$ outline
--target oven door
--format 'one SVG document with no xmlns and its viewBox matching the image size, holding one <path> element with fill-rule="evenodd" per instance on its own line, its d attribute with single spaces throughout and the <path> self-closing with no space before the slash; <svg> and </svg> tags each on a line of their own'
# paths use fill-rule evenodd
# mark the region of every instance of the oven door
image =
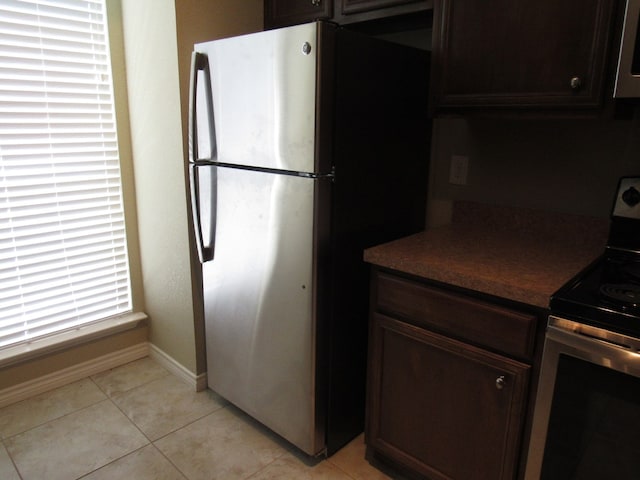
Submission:
<svg viewBox="0 0 640 480">
<path fill-rule="evenodd" d="M 640 340 L 551 316 L 549 320 L 545 343 L 525 476 L 525 480 L 552 479 L 594 479 L 612 478 L 619 479 L 640 479 L 640 348 Z"/>
</svg>

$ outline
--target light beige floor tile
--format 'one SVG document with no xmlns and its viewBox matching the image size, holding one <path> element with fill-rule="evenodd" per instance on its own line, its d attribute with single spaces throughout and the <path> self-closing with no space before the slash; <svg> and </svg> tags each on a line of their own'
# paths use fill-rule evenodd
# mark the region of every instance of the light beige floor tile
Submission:
<svg viewBox="0 0 640 480">
<path fill-rule="evenodd" d="M 20 478 L 4 446 L 5 445 L 0 444 L 0 479 L 5 480 L 20 480 Z"/>
<path fill-rule="evenodd" d="M 125 392 L 113 395 L 112 399 L 122 410 L 151 440 L 155 440 L 188 424 L 222 407 L 222 400 L 209 390 L 196 392 L 189 386 L 172 375 L 170 375 Z"/>
<path fill-rule="evenodd" d="M 273 435 L 261 428 L 231 407 L 228 407 L 217 411 L 198 421 L 159 440 L 155 445 L 191 480 L 232 480 L 245 479 L 272 462 L 286 452 Z"/>
<path fill-rule="evenodd" d="M 365 453 L 364 434 L 361 434 L 327 460 L 355 479 L 360 480 L 387 480 L 391 478 L 369 464 L 365 457 Z"/>
<path fill-rule="evenodd" d="M 254 475 L 250 476 L 248 480 L 352 480 L 349 476 L 327 461 L 323 461 L 311 466 L 306 464 L 290 453 L 286 453 L 285 455 L 277 459 Z"/>
<path fill-rule="evenodd" d="M 169 375 L 169 372 L 157 363 L 148 357 L 144 358 L 92 376 L 92 380 L 108 395 L 125 392 L 134 388 L 165 376 Z"/>
<path fill-rule="evenodd" d="M 20 474 L 24 480 L 61 480 L 74 479 L 90 472 L 147 444 L 148 440 L 140 432 L 108 399 L 100 403 L 50 422 L 5 440 L 6 447 L 14 461 Z"/>
<path fill-rule="evenodd" d="M 148 480 L 185 480 L 186 478 L 151 444 L 126 456 L 115 461 L 84 477 L 82 480 L 112 480 L 117 479 Z"/>
<path fill-rule="evenodd" d="M 89 379 L 84 379 L 73 383 L 8 406 L 0 409 L 0 432 L 3 438 L 27 431 L 27 430 L 59 417 L 81 409 L 104 400 L 107 396 Z"/>
</svg>

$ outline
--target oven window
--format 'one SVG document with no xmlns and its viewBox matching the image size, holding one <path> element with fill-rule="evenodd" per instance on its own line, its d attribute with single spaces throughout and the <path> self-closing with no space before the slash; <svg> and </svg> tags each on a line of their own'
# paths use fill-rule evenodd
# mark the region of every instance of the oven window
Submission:
<svg viewBox="0 0 640 480">
<path fill-rule="evenodd" d="M 566 355 L 560 355 L 541 478 L 551 480 L 640 479 L 640 379 Z"/>
</svg>

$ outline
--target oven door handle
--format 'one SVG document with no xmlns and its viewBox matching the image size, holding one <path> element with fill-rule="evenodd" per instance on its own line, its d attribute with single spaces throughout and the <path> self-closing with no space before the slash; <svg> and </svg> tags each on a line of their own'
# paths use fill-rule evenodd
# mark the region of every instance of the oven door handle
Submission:
<svg viewBox="0 0 640 480">
<path fill-rule="evenodd" d="M 611 332 L 601 331 L 611 337 L 606 339 L 594 336 L 587 331 L 571 332 L 550 325 L 547 330 L 545 344 L 545 350 L 552 348 L 557 349 L 558 353 L 562 353 L 574 356 L 598 365 L 613 369 L 623 373 L 632 375 L 640 378 L 640 350 L 636 340 L 619 334 L 611 335 Z"/>
</svg>

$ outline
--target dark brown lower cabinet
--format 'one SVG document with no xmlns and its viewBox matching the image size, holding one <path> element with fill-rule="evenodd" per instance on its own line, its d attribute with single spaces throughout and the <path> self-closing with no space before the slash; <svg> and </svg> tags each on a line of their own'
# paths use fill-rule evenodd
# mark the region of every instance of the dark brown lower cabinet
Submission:
<svg viewBox="0 0 640 480">
<path fill-rule="evenodd" d="M 376 311 L 376 303 L 374 299 L 370 323 L 370 346 L 367 427 L 366 437 L 368 458 L 389 463 L 418 478 L 464 480 L 494 480 L 515 478 L 518 470 L 528 395 L 531 366 L 527 363 L 433 331 L 419 318 L 414 322 L 395 317 L 392 313 Z M 486 305 L 469 302 L 467 297 L 463 297 L 469 310 L 466 321 L 474 323 L 474 309 L 478 310 L 476 317 L 481 316 Z M 444 305 L 433 304 L 424 309 L 426 319 L 431 314 L 442 315 Z M 377 290 L 378 305 L 394 303 L 381 298 L 388 294 L 398 299 L 397 293 Z M 387 274 L 383 274 L 383 281 L 373 283 L 375 289 L 378 284 L 393 286 Z M 415 288 L 411 283 L 403 280 L 395 286 Z M 428 297 L 431 291 L 428 287 L 425 291 Z"/>
</svg>

